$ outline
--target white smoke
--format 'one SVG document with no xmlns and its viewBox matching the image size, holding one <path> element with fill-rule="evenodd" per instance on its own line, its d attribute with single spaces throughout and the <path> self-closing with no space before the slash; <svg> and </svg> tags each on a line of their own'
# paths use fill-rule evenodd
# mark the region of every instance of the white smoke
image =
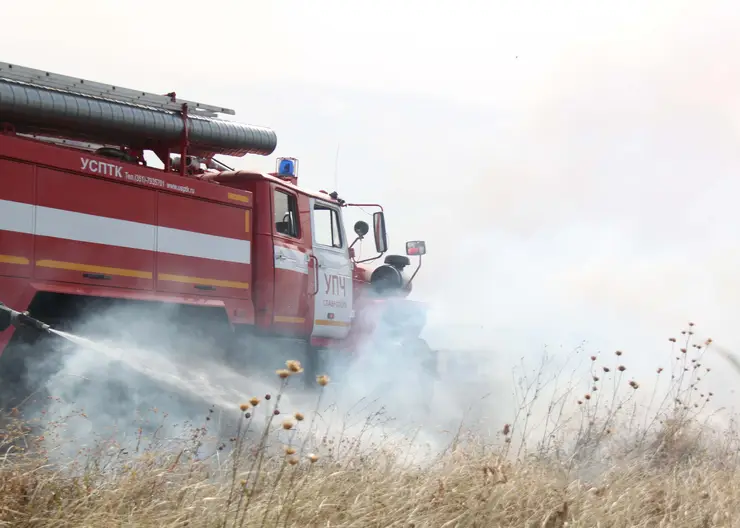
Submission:
<svg viewBox="0 0 740 528">
<path fill-rule="evenodd" d="M 276 344 L 262 343 L 258 351 L 230 351 L 219 348 L 225 341 L 215 342 L 193 332 L 181 336 L 171 322 L 177 314 L 177 307 L 163 305 L 144 314 L 139 307 L 118 307 L 86 316 L 74 326 L 74 333 L 63 333 L 50 352 L 61 359 L 61 366 L 44 385 L 44 397 L 29 400 L 27 417 L 44 427 L 48 450 L 67 457 L 94 451 L 104 444 L 131 451 L 155 441 L 161 446 L 182 444 L 198 427 L 209 429 L 201 453 L 211 453 L 228 446 L 242 417 L 238 406 L 256 396 L 263 401 L 252 413 L 254 428 L 260 431 L 279 393 L 280 381 L 274 371 L 285 367 L 285 359 L 305 360 L 299 348 L 287 353 Z M 330 372 L 332 381 L 324 390 L 317 410 L 318 394 L 305 389 L 301 374 L 291 378 L 281 398 L 276 424 L 300 411 L 310 420 L 318 410 L 312 442 L 318 446 L 324 438 L 354 438 L 359 449 L 405 439 L 418 449 L 438 451 L 446 446 L 465 414 L 464 397 L 474 396 L 472 386 L 449 369 L 444 383 L 423 369 L 417 356 L 382 333 L 382 329 L 359 352 L 355 360 L 348 363 L 341 351 L 323 351 L 321 373 Z M 29 371 L 33 375 L 38 365 L 28 362 Z"/>
<path fill-rule="evenodd" d="M 669 341 L 694 317 L 704 337 L 737 349 L 738 270 L 737 144 L 740 75 L 737 3 L 655 2 L 649 4 L 568 2 L 544 8 L 530 4 L 375 3 L 364 6 L 333 4 L 331 10 L 312 5 L 224 6 L 231 14 L 217 42 L 199 42 L 164 69 L 156 59 L 136 61 L 129 68 L 111 56 L 131 56 L 129 46 L 139 46 L 144 58 L 153 43 L 136 37 L 139 9 L 115 14 L 120 25 L 89 24 L 108 47 L 90 49 L 91 38 L 71 35 L 65 26 L 48 25 L 56 8 L 50 3 L 40 13 L 35 32 L 16 25 L 7 29 L 17 62 L 154 91 L 176 86 L 179 94 L 234 106 L 245 120 L 274 125 L 280 139 L 277 155 L 298 155 L 301 160 L 300 183 L 313 188 L 333 189 L 336 145 L 342 143 L 338 189 L 344 198 L 385 204 L 393 251 L 401 252 L 403 240 L 426 238 L 429 249 L 413 297 L 431 302 L 433 316 L 425 333 L 433 348 L 441 348 L 448 376 L 432 407 L 441 422 L 462 416 L 474 401 L 492 429 L 499 428 L 515 414 L 512 371 L 524 357 L 525 373 L 537 368 L 543 347 L 549 343 L 548 379 L 562 370 L 566 381 L 574 369 L 589 370 L 589 354 L 598 353 L 614 368 L 614 350 L 625 350 L 626 376 L 649 388 L 658 367 L 667 368 L 674 357 Z M 223 48 L 243 49 L 242 30 L 246 19 L 254 41 L 271 39 L 275 25 L 292 23 L 292 39 L 282 39 L 243 68 Z M 707 358 L 719 406 L 733 404 L 736 376 L 711 352 Z M 387 367 L 375 367 L 370 379 L 358 374 L 348 391 L 371 391 L 389 376 Z M 189 66 L 196 61 L 224 73 L 215 84 Z M 384 398 L 413 393 L 414 384 L 402 378 Z M 272 160 L 240 160 L 233 165 L 272 170 Z M 40 42 L 60 51 L 53 65 L 38 52 Z M 580 382 L 568 405 L 589 389 L 588 377 Z M 18 3 L 7 15 L 27 18 L 26 7 Z"/>
</svg>

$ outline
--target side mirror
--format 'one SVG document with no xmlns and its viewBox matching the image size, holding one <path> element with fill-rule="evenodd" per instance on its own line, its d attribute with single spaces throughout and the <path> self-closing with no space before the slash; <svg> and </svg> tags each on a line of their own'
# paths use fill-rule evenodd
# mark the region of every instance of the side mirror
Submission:
<svg viewBox="0 0 740 528">
<path fill-rule="evenodd" d="M 375 212 L 373 215 L 373 224 L 376 249 L 380 254 L 385 253 L 388 249 L 387 235 L 384 216 L 384 212 Z"/>
<path fill-rule="evenodd" d="M 424 241 L 407 241 L 406 244 L 406 254 L 410 256 L 421 256 L 426 254 L 426 247 Z"/>
<path fill-rule="evenodd" d="M 361 220 L 357 221 L 354 225 L 354 232 L 361 238 L 363 238 L 369 231 L 369 225 L 365 222 Z"/>
</svg>

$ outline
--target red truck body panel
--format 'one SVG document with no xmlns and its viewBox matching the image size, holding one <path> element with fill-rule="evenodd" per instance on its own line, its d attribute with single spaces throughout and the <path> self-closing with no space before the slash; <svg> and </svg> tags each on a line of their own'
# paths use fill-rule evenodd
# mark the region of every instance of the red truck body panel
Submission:
<svg viewBox="0 0 740 528">
<path fill-rule="evenodd" d="M 30 303 L 34 290 L 53 291 L 52 284 L 72 286 L 78 294 L 123 298 L 135 292 L 139 298 L 191 304 L 210 298 L 224 306 L 233 324 L 254 324 L 252 246 L 253 197 L 250 191 L 225 188 L 214 184 L 95 156 L 87 153 L 9 135 L 0 135 L 0 275 L 4 279 L 0 284 L 3 301 L 24 310 Z"/>
</svg>

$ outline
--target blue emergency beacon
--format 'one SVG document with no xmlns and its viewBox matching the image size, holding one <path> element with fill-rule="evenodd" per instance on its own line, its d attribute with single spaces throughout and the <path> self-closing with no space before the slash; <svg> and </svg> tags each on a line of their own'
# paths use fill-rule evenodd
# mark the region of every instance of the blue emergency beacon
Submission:
<svg viewBox="0 0 740 528">
<path fill-rule="evenodd" d="M 278 158 L 278 176 L 283 177 L 291 177 L 295 176 L 296 170 L 296 158 Z"/>
</svg>

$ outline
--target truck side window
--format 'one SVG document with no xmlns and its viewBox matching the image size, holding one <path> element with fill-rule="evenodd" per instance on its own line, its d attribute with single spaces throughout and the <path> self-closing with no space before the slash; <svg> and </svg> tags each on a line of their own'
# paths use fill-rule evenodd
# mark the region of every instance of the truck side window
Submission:
<svg viewBox="0 0 740 528">
<path fill-rule="evenodd" d="M 316 204 L 314 206 L 314 239 L 317 244 L 337 248 L 342 248 L 343 244 L 338 213 L 335 209 Z"/>
<path fill-rule="evenodd" d="M 298 212 L 296 196 L 287 193 L 277 189 L 274 192 L 274 219 L 276 232 L 295 238 L 299 238 Z"/>
</svg>

